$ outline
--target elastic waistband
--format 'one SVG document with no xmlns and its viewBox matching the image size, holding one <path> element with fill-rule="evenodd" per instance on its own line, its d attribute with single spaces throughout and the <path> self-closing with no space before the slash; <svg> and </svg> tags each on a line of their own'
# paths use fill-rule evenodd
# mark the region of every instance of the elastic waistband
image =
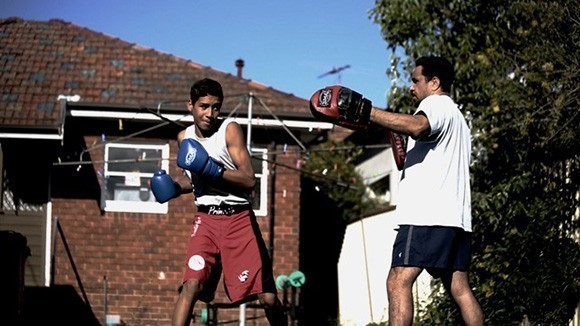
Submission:
<svg viewBox="0 0 580 326">
<path fill-rule="evenodd" d="M 251 205 L 247 204 L 242 205 L 201 205 L 197 207 L 198 212 L 205 213 L 211 215 L 230 215 L 235 214 L 252 209 Z"/>
</svg>

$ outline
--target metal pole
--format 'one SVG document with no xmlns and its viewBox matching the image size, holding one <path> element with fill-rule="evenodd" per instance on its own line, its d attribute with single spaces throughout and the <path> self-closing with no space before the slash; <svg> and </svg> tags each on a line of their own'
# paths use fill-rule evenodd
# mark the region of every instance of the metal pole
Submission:
<svg viewBox="0 0 580 326">
<path fill-rule="evenodd" d="M 58 221 L 58 217 L 59 216 L 55 215 L 52 227 L 52 232 L 51 253 L 51 265 L 50 286 L 54 285 L 55 281 L 56 266 L 55 266 L 56 259 L 55 261 L 56 253 L 56 244 L 58 233 L 58 227 L 57 229 Z"/>
<path fill-rule="evenodd" d="M 78 270 L 75 263 L 73 258 L 65 236 L 60 223 L 57 219 L 57 229 L 61 236 L 61 241 L 62 241 L 66 251 L 68 257 L 72 267 L 79 287 L 83 296 L 84 301 L 92 313 L 92 309 L 85 290 L 79 275 Z"/>
<path fill-rule="evenodd" d="M 246 317 L 245 314 L 246 303 L 244 303 L 240 305 L 239 318 L 239 324 L 240 326 L 244 326 L 245 324 Z"/>
<path fill-rule="evenodd" d="M 251 152 L 251 139 L 252 117 L 252 111 L 253 93 L 251 92 L 249 93 L 248 110 L 248 116 L 247 137 L 247 147 L 249 152 Z M 239 325 L 241 326 L 245 326 L 245 320 L 246 318 L 245 313 L 246 307 L 246 303 L 244 303 L 240 305 L 239 310 Z"/>
<path fill-rule="evenodd" d="M 361 226 L 362 240 L 365 265 L 365 270 L 367 286 L 367 290 L 369 305 L 369 310 L 371 321 L 374 322 L 373 310 L 372 303 L 372 299 L 370 283 L 369 276 L 368 265 L 367 254 L 366 241 L 364 229 L 364 221 L 362 216 L 360 220 Z"/>
<path fill-rule="evenodd" d="M 104 297 L 104 319 L 106 324 L 107 315 L 108 311 L 107 300 L 107 288 L 108 286 L 107 281 L 107 277 L 105 276 L 103 276 Z"/>
<path fill-rule="evenodd" d="M 253 97 L 253 93 L 250 92 L 249 94 L 248 111 L 248 117 L 247 136 L 247 147 L 250 152 L 251 152 L 251 138 L 252 118 L 252 111 Z"/>
</svg>

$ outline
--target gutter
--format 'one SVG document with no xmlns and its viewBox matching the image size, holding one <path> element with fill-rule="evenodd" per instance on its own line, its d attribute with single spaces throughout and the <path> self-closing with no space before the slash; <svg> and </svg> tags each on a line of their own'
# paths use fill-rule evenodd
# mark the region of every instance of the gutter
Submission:
<svg viewBox="0 0 580 326">
<path fill-rule="evenodd" d="M 69 115 L 73 117 L 84 118 L 119 119 L 125 119 L 147 121 L 158 121 L 160 122 L 165 121 L 155 114 L 142 112 L 133 112 L 114 110 L 86 110 L 85 109 L 69 109 Z M 237 118 L 232 118 L 241 125 L 248 125 L 248 121 L 251 120 L 251 126 L 276 127 L 282 127 L 284 125 L 290 128 L 305 129 L 311 130 L 316 129 L 331 130 L 334 125 L 330 123 L 317 121 L 309 121 L 289 119 L 281 120 L 260 118 L 260 119 Z M 162 115 L 167 120 L 175 122 L 180 122 L 193 123 L 193 118 L 190 113 L 184 114 L 167 113 Z"/>
<path fill-rule="evenodd" d="M 60 111 L 59 122 L 54 125 L 4 125 L 0 126 L 0 139 L 23 139 L 46 140 L 58 140 L 62 141 L 64 137 L 64 128 L 66 115 L 67 99 L 61 98 L 59 96 L 58 103 Z"/>
<path fill-rule="evenodd" d="M 125 119 L 156 122 L 161 122 L 169 120 L 178 123 L 182 122 L 190 124 L 193 123 L 193 117 L 188 113 L 184 113 L 183 110 L 163 110 L 163 115 L 158 115 L 148 112 L 141 107 L 140 108 L 119 104 L 112 104 L 78 103 L 79 98 L 75 96 L 61 96 L 58 97 L 60 113 L 58 125 L 50 126 L 26 125 L 21 126 L 11 125 L 0 126 L 0 139 L 64 140 L 64 129 L 66 116 L 81 118 L 110 119 Z M 284 119 L 247 118 L 237 117 L 232 118 L 241 125 L 248 125 L 260 127 L 272 127 L 314 130 L 333 130 L 334 124 L 314 120 L 310 121 L 297 116 Z"/>
</svg>

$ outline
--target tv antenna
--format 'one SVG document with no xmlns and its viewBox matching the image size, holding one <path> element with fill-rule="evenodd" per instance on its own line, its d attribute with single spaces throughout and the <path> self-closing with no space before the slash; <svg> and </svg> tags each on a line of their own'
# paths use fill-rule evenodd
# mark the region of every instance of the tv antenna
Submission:
<svg viewBox="0 0 580 326">
<path fill-rule="evenodd" d="M 338 74 L 338 84 L 342 83 L 341 82 L 341 74 L 340 74 L 342 71 L 351 67 L 350 65 L 345 65 L 341 67 L 334 67 L 329 71 L 323 74 L 318 76 L 318 78 L 321 78 L 330 75 L 334 74 Z"/>
</svg>

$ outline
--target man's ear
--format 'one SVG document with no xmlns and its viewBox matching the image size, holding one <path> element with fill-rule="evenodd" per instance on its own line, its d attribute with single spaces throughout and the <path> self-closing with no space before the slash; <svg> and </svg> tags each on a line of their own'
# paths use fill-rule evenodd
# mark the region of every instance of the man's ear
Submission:
<svg viewBox="0 0 580 326">
<path fill-rule="evenodd" d="M 190 113 L 193 109 L 193 101 L 192 103 L 191 99 L 188 99 L 187 104 L 187 108 L 189 112 L 190 110 Z"/>
<path fill-rule="evenodd" d="M 436 91 L 440 90 L 441 86 L 441 82 L 439 78 L 437 76 L 433 76 L 435 77 L 432 77 L 430 81 L 429 81 L 431 89 L 431 91 L 436 92 Z"/>
</svg>

